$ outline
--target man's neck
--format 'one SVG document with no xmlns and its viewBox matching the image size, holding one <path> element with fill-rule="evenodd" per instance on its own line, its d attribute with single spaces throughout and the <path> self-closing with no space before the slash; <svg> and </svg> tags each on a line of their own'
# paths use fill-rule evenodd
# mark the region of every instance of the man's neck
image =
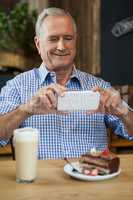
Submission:
<svg viewBox="0 0 133 200">
<path fill-rule="evenodd" d="M 56 80 L 58 84 L 63 85 L 65 86 L 68 80 L 69 80 L 72 73 L 72 67 L 71 69 L 67 70 L 69 69 L 65 70 L 65 69 L 59 71 L 55 71 L 56 75 Z"/>
<path fill-rule="evenodd" d="M 47 70 L 53 72 L 51 71 L 55 72 L 56 76 L 56 80 L 58 84 L 65 86 L 68 80 L 69 80 L 73 70 L 74 66 L 74 64 L 70 65 L 72 66 L 65 67 L 61 68 L 63 67 L 56 68 L 52 70 L 49 69 L 53 67 L 50 67 L 50 68 L 45 65 L 47 69 Z"/>
</svg>

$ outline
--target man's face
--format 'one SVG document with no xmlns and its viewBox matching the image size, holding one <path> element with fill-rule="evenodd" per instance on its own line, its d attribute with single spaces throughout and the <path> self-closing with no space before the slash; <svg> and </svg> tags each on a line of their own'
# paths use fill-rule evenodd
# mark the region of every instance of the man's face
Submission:
<svg viewBox="0 0 133 200">
<path fill-rule="evenodd" d="M 68 68 L 69 69 L 72 67 L 76 52 L 76 33 L 75 33 L 71 18 L 68 16 L 49 16 L 44 20 L 44 24 L 43 24 L 41 29 L 41 33 L 39 37 L 35 36 L 35 42 L 39 53 L 43 61 L 47 66 L 49 70 L 59 70 L 64 68 Z"/>
</svg>

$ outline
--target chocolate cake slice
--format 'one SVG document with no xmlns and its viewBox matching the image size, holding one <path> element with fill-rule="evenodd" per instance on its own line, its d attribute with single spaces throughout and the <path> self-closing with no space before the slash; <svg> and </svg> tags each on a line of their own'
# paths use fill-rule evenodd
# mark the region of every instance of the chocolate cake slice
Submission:
<svg viewBox="0 0 133 200">
<path fill-rule="evenodd" d="M 101 152 L 98 152 L 93 150 L 93 153 L 92 151 L 88 153 L 82 155 L 79 160 L 80 168 L 82 169 L 82 173 L 90 175 L 102 175 L 114 173 L 118 171 L 120 163 L 120 160 L 118 156 L 111 152 L 107 149 Z"/>
</svg>

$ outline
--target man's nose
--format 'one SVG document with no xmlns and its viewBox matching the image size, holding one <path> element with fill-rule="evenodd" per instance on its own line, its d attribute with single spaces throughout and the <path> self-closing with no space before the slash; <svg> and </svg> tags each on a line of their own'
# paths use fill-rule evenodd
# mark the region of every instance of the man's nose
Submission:
<svg viewBox="0 0 133 200">
<path fill-rule="evenodd" d="M 65 47 L 64 43 L 63 38 L 60 38 L 57 45 L 57 49 L 60 50 L 64 50 L 65 48 Z"/>
</svg>

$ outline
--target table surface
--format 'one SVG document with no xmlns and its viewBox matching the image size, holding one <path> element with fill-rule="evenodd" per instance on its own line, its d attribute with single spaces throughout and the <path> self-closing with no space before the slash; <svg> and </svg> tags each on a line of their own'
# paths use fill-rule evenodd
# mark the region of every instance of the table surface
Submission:
<svg viewBox="0 0 133 200">
<path fill-rule="evenodd" d="M 13 200 L 17 199 L 18 200 L 43 200 L 47 199 L 52 200 L 52 199 L 57 200 L 99 200 L 133 200 L 133 154 L 129 154 L 127 155 L 120 155 L 121 167 L 122 171 L 120 175 L 114 178 L 107 180 L 102 181 L 92 182 L 87 181 L 87 182 L 75 179 L 66 174 L 63 169 L 64 165 L 66 164 L 64 160 L 38 160 L 38 176 L 35 182 L 28 184 L 16 183 L 15 178 L 15 161 L 0 161 L 0 199 L 9 200 L 7 199 Z"/>
</svg>

